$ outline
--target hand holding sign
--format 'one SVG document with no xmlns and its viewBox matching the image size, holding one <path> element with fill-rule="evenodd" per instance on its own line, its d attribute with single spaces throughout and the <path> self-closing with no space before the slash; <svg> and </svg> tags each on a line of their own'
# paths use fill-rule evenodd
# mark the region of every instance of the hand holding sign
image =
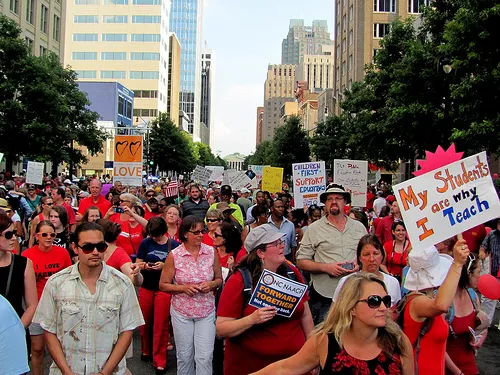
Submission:
<svg viewBox="0 0 500 375">
<path fill-rule="evenodd" d="M 251 314 L 252 323 L 255 324 L 260 324 L 266 322 L 270 320 L 277 314 L 277 310 L 276 308 L 272 306 L 267 306 L 269 307 L 265 307 L 258 309 Z"/>
</svg>

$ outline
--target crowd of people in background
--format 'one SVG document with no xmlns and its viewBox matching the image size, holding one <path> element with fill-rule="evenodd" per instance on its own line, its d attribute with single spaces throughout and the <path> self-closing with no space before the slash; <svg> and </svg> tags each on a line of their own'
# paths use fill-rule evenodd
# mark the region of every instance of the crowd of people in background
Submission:
<svg viewBox="0 0 500 375">
<path fill-rule="evenodd" d="M 133 355 L 132 330 L 140 329 L 140 359 L 150 363 L 158 375 L 167 373 L 167 352 L 176 349 L 177 374 L 305 374 L 319 367 L 321 374 L 423 374 L 478 375 L 475 353 L 484 342 L 498 303 L 476 293 L 479 274 L 500 275 L 500 220 L 465 231 L 462 238 L 451 238 L 423 251 L 413 251 L 397 201 L 388 183 L 368 185 L 366 207 L 353 207 L 350 194 L 341 185 L 329 184 L 316 205 L 296 207 L 289 191 L 273 192 L 243 188 L 234 191 L 231 186 L 212 183 L 207 186 L 180 180 L 173 195 L 168 179 L 149 180 L 142 186 L 126 186 L 119 181 L 93 176 L 74 180 L 46 177 L 42 185 L 27 184 L 23 175 L 9 179 L 0 173 L 0 295 L 0 311 L 8 311 L 7 300 L 19 321 L 9 316 L 0 326 L 17 337 L 0 336 L 0 341 L 8 339 L 17 346 L 8 352 L 12 374 L 28 372 L 28 359 L 33 375 L 43 375 L 46 346 L 53 360 L 51 373 L 100 374 L 127 374 L 126 359 Z M 255 308 L 247 302 L 264 269 L 310 286 L 290 318 L 277 315 L 274 307 Z"/>
</svg>

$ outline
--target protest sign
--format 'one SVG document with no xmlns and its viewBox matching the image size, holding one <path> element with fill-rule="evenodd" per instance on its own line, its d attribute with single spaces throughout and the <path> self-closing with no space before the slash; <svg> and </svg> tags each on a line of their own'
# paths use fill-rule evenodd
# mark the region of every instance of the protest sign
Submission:
<svg viewBox="0 0 500 375">
<path fill-rule="evenodd" d="M 292 164 L 293 178 L 294 208 L 303 208 L 305 204 L 308 207 L 314 204 L 318 204 L 320 194 L 326 190 L 325 163 L 324 161 L 320 161 L 316 162 L 312 162 Z"/>
<path fill-rule="evenodd" d="M 249 188 L 251 185 L 251 181 L 244 171 L 230 171 L 232 172 L 228 172 L 228 183 L 232 188 L 233 191 L 239 190 L 243 188 Z"/>
<path fill-rule="evenodd" d="M 113 168 L 114 172 L 113 181 L 120 181 L 123 185 L 138 186 L 142 186 L 142 170 L 143 140 L 142 136 L 125 136 L 115 135 L 114 159 Z"/>
<path fill-rule="evenodd" d="M 262 186 L 262 191 L 267 191 L 271 193 L 281 192 L 282 190 L 283 168 L 265 166 L 263 169 Z"/>
<path fill-rule="evenodd" d="M 213 172 L 208 169 L 201 166 L 197 165 L 192 174 L 192 180 L 199 183 L 203 185 L 207 185 L 210 179 L 211 173 Z"/>
<path fill-rule="evenodd" d="M 44 163 L 38 162 L 28 161 L 27 166 L 25 183 L 30 184 L 34 184 L 38 185 L 42 184 L 42 182 L 44 175 Z"/>
<path fill-rule="evenodd" d="M 212 172 L 212 173 L 209 180 L 212 181 L 222 181 L 223 179 L 224 166 L 206 166 L 204 167 Z"/>
<path fill-rule="evenodd" d="M 286 317 L 291 317 L 295 309 L 304 295 L 308 287 L 307 285 L 297 282 L 272 272 L 264 269 L 252 295 L 249 302 L 249 305 L 259 308 L 273 306 L 277 308 L 277 314 Z"/>
<path fill-rule="evenodd" d="M 351 193 L 352 206 L 365 207 L 366 205 L 367 184 L 368 176 L 368 165 L 367 161 L 339 159 L 334 159 L 334 183 L 342 185 L 345 189 Z"/>
<path fill-rule="evenodd" d="M 259 183 L 262 181 L 263 169 L 265 166 L 261 165 L 249 165 L 248 167 L 253 173 L 254 171 L 255 176 L 252 180 L 252 188 L 257 188 L 259 187 Z"/>
<path fill-rule="evenodd" d="M 424 249 L 487 221 L 500 216 L 500 203 L 492 179 L 485 151 L 431 171 L 397 185 L 393 189 L 412 244 L 413 249 Z"/>
</svg>

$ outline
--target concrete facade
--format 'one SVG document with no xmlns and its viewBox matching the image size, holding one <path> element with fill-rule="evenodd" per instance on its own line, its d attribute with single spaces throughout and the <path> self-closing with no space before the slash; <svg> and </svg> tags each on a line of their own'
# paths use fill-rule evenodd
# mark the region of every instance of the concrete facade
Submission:
<svg viewBox="0 0 500 375">
<path fill-rule="evenodd" d="M 322 48 L 323 54 L 305 55 L 299 64 L 296 77 L 297 81 L 307 81 L 309 88 L 312 92 L 320 92 L 325 89 L 333 88 L 334 82 L 334 72 L 335 60 L 333 54 L 333 46 L 324 46 L 327 48 Z"/>
<path fill-rule="evenodd" d="M 67 35 L 64 51 L 64 65 L 70 65 L 77 73 L 80 80 L 118 82 L 134 91 L 134 124 L 149 122 L 151 118 L 157 117 L 159 112 L 166 112 L 167 92 L 170 0 L 73 0 L 67 2 L 64 31 Z"/>
<path fill-rule="evenodd" d="M 284 65 L 281 64 L 277 65 L 269 65 L 268 67 L 267 78 L 265 82 L 264 103 L 264 121 L 262 129 L 262 140 L 271 140 L 274 135 L 275 129 L 280 126 L 280 114 L 282 105 L 286 102 L 291 102 L 295 101 L 295 82 L 296 66 L 290 64 Z"/>
<path fill-rule="evenodd" d="M 201 84 L 200 107 L 200 127 L 202 127 L 203 137 L 200 138 L 202 142 L 213 147 L 214 117 L 214 103 L 215 95 L 214 97 L 215 73 L 215 51 L 212 49 L 205 48 L 202 49 L 201 64 Z"/>
<path fill-rule="evenodd" d="M 168 69 L 167 102 L 167 113 L 172 121 L 178 126 L 180 126 L 179 115 L 180 101 L 179 103 L 180 85 L 180 66 L 181 48 L 180 43 L 175 33 L 170 33 L 169 40 L 169 52 Z"/>
<path fill-rule="evenodd" d="M 62 59 L 63 48 L 65 39 L 65 34 L 62 28 L 64 23 L 63 16 L 66 5 L 66 1 L 56 0 L 5 0 L 0 3 L 0 13 L 4 14 L 17 23 L 21 30 L 21 38 L 25 41 L 29 48 L 32 55 L 39 56 L 44 55 L 49 51 L 54 53 Z"/>
<path fill-rule="evenodd" d="M 227 168 L 239 171 L 242 171 L 245 158 L 247 158 L 245 156 L 238 153 L 234 153 L 227 156 L 223 158 L 226 162 L 227 164 Z"/>
<path fill-rule="evenodd" d="M 280 113 L 280 125 L 283 125 L 286 121 L 289 116 L 298 115 L 299 115 L 299 106 L 297 102 L 286 102 L 281 106 Z"/>
<path fill-rule="evenodd" d="M 257 114 L 256 133 L 256 145 L 259 145 L 262 141 L 263 124 L 264 120 L 264 107 L 257 107 Z"/>
</svg>

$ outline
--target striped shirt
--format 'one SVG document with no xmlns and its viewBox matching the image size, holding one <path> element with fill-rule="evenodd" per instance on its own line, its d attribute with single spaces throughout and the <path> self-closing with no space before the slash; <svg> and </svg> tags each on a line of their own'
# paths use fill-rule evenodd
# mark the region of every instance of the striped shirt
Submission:
<svg viewBox="0 0 500 375">
<path fill-rule="evenodd" d="M 96 292 L 92 295 L 87 286 L 82 280 L 77 263 L 48 278 L 33 321 L 40 324 L 44 330 L 57 335 L 62 347 L 67 362 L 73 373 L 82 375 L 101 372 L 118 339 L 121 332 L 133 330 L 144 323 L 134 288 L 128 277 L 103 263 L 103 267 L 99 278 L 96 284 Z M 112 374 L 125 374 L 126 365 L 124 357 Z M 50 369 L 50 374 L 62 374 L 54 362 Z"/>
<path fill-rule="evenodd" d="M 500 231 L 497 229 L 495 229 L 490 232 L 482 242 L 481 247 L 485 249 L 486 253 L 491 256 L 490 257 L 491 274 L 496 277 L 498 277 L 500 266 Z"/>
</svg>

